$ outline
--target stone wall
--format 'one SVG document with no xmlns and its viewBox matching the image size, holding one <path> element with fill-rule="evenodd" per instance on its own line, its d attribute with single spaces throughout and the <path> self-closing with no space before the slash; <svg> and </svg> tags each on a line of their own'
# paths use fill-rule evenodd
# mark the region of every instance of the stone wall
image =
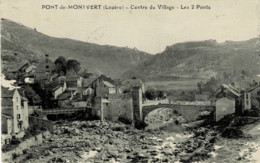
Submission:
<svg viewBox="0 0 260 163">
<path fill-rule="evenodd" d="M 130 121 L 134 120 L 133 119 L 133 113 L 132 108 L 133 110 L 132 103 L 132 99 L 131 94 L 112 94 L 114 95 L 109 95 L 108 101 L 109 99 L 110 103 L 107 104 L 109 105 L 104 105 L 103 107 L 103 111 L 104 117 L 105 119 L 113 121 L 117 121 L 120 117 L 122 117 Z"/>
<path fill-rule="evenodd" d="M 36 145 L 42 144 L 43 140 L 43 133 L 41 133 L 33 137 L 31 137 L 27 139 L 22 142 L 14 149 L 10 151 L 2 153 L 2 162 L 9 162 L 11 161 L 14 154 L 19 155 L 23 154 L 23 150 L 27 149 L 33 146 L 38 146 Z"/>
<path fill-rule="evenodd" d="M 45 128 L 51 132 L 53 131 L 53 122 L 48 120 L 42 119 L 37 117 L 31 116 L 29 116 L 29 121 L 30 127 L 33 127 L 41 129 L 41 128 Z"/>
</svg>

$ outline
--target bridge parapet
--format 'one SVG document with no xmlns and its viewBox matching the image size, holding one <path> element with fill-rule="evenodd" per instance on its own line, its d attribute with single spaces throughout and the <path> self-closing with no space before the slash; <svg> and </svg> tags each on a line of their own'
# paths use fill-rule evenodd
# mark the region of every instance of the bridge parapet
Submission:
<svg viewBox="0 0 260 163">
<path fill-rule="evenodd" d="M 159 105 L 155 105 L 143 106 L 142 110 L 143 120 L 144 121 L 146 116 L 151 112 L 159 108 L 169 108 L 174 110 L 183 116 L 184 119 L 188 122 L 194 121 L 198 118 L 199 114 L 199 112 L 204 111 L 213 111 L 215 110 L 215 106 L 213 105 L 195 105 L 187 104 L 183 105 L 175 104 L 157 104 Z"/>
</svg>

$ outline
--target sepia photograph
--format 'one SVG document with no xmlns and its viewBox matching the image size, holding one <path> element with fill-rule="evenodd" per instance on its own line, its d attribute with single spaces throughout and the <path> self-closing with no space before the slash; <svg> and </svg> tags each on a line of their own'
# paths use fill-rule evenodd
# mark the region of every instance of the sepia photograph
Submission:
<svg viewBox="0 0 260 163">
<path fill-rule="evenodd" d="M 0 0 L 1 56 L 1 162 L 8 163 L 152 163 L 260 163 L 260 0 L 134 0 Z"/>
</svg>

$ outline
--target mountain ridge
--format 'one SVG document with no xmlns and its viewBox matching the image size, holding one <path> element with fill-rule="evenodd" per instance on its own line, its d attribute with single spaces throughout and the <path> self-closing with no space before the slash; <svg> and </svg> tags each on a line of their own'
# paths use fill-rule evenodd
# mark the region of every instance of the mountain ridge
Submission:
<svg viewBox="0 0 260 163">
<path fill-rule="evenodd" d="M 54 60 L 60 56 L 64 56 L 66 58 L 76 59 L 80 61 L 82 69 L 86 68 L 91 72 L 99 74 L 106 74 L 109 76 L 116 78 L 120 77 L 124 71 L 133 68 L 137 65 L 147 60 L 151 55 L 147 53 L 134 49 L 118 47 L 109 45 L 100 45 L 81 41 L 68 38 L 59 38 L 48 36 L 35 30 L 20 23 L 13 22 L 6 19 L 2 19 L 1 22 L 2 27 L 1 30 L 2 35 L 1 39 L 2 45 L 2 55 L 13 55 L 13 53 L 18 54 L 20 60 L 27 60 L 33 57 L 40 59 L 42 59 L 46 53 Z"/>
<path fill-rule="evenodd" d="M 237 80 L 241 74 L 244 70 L 247 74 L 246 78 L 255 78 L 260 72 L 260 38 L 254 38 L 244 41 L 227 41 L 222 43 L 218 43 L 214 40 L 196 41 L 187 42 L 174 44 L 166 47 L 164 51 L 151 58 L 147 61 L 139 65 L 133 70 L 128 71 L 123 75 L 126 77 L 130 75 L 138 75 L 136 76 L 142 78 L 149 80 L 154 80 L 159 78 L 162 76 L 174 77 L 178 77 L 203 78 L 208 79 L 212 77 L 223 77 L 223 73 L 232 73 L 232 75 L 237 76 L 232 80 Z"/>
</svg>

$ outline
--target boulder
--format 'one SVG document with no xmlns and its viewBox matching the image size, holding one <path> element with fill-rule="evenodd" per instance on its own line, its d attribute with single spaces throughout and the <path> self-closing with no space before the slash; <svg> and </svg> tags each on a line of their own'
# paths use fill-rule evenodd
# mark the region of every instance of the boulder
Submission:
<svg viewBox="0 0 260 163">
<path fill-rule="evenodd" d="M 229 127 L 225 129 L 224 130 L 221 135 L 222 137 L 231 138 L 240 138 L 244 137 L 244 135 L 242 131 L 241 130 L 234 127 Z"/>
</svg>

